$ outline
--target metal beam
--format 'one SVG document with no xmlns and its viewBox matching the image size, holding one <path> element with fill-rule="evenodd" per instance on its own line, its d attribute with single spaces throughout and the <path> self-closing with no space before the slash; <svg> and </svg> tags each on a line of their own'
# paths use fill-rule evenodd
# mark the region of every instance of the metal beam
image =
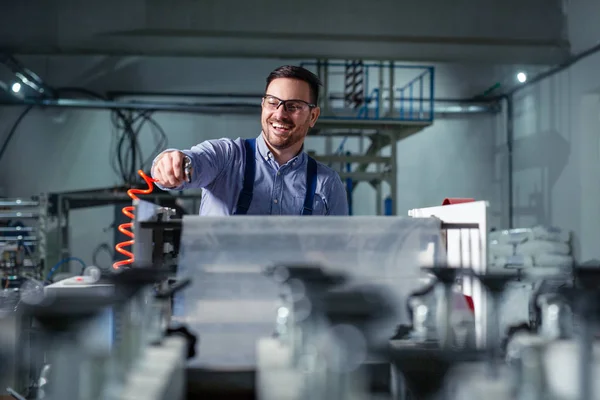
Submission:
<svg viewBox="0 0 600 400">
<path fill-rule="evenodd" d="M 319 118 L 314 127 L 318 129 L 375 129 L 379 130 L 383 129 L 392 130 L 399 132 L 405 129 L 413 129 L 420 130 L 432 124 L 433 121 L 421 121 L 386 118 L 372 119 L 346 118 L 341 118 L 325 116 Z"/>
<path fill-rule="evenodd" d="M 392 162 L 390 174 L 391 173 L 389 181 L 390 185 L 390 193 L 392 204 L 392 215 L 397 215 L 398 209 L 398 192 L 397 169 L 397 141 L 394 141 L 394 133 L 389 133 L 390 137 L 391 147 L 391 158 Z"/>
<path fill-rule="evenodd" d="M 321 162 L 326 163 L 382 163 L 389 164 L 392 159 L 391 157 L 381 156 L 359 155 L 314 155 L 314 158 Z"/>
<path fill-rule="evenodd" d="M 16 54 L 27 55 L 68 55 L 174 57 L 259 58 L 282 60 L 317 59 L 381 59 L 406 62 L 419 62 L 426 59 L 432 62 L 469 62 L 553 65 L 563 62 L 570 54 L 564 43 L 556 42 L 486 43 L 482 41 L 441 43 L 437 42 L 426 43 L 378 40 L 374 41 L 362 36 L 354 38 L 292 39 L 279 39 L 277 34 L 271 34 L 269 38 L 248 38 L 244 35 L 236 37 L 189 37 L 176 40 L 171 36 L 149 36 L 115 35 L 108 34 L 96 39 L 66 43 L 53 43 L 49 45 L 38 41 L 26 43 L 8 43 L 6 49 Z"/>
<path fill-rule="evenodd" d="M 356 181 L 367 181 L 372 182 L 383 181 L 387 181 L 390 177 L 390 172 L 366 172 L 355 171 L 351 172 L 338 172 L 342 180 L 349 178 Z"/>
<path fill-rule="evenodd" d="M 5 98 L 0 100 L 0 105 L 13 106 L 34 106 L 60 108 L 100 109 L 141 110 L 197 113 L 212 114 L 235 114 L 256 115 L 260 114 L 260 104 L 237 102 L 206 103 L 159 101 L 132 101 L 96 100 L 69 98 L 50 99 L 34 98 L 16 99 Z M 397 118 L 363 119 L 348 117 L 339 117 L 324 115 L 319 119 L 318 124 L 338 128 L 349 126 L 354 129 L 363 128 L 392 128 L 399 125 L 404 126 L 408 125 L 423 126 L 429 125 L 431 121 L 403 120 Z M 495 106 L 468 105 L 437 106 L 434 111 L 436 116 L 441 115 L 454 115 L 492 113 L 497 112 Z M 347 114 L 349 110 L 339 109 L 333 109 L 334 114 Z"/>
</svg>

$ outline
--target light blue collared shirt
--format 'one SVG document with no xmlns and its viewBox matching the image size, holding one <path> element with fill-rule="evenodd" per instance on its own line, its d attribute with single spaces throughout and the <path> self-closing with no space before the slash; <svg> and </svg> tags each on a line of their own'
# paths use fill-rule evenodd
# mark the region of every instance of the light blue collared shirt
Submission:
<svg viewBox="0 0 600 400">
<path fill-rule="evenodd" d="M 234 213 L 243 183 L 245 160 L 244 144 L 241 138 L 235 140 L 223 138 L 205 141 L 187 150 L 182 150 L 192 161 L 192 182 L 170 189 L 157 185 L 164 190 L 179 190 L 191 188 L 203 188 L 199 214 L 206 216 L 226 216 Z M 303 151 L 283 165 L 279 166 L 260 133 L 256 141 L 256 171 L 253 198 L 247 215 L 300 215 L 303 208 L 306 192 L 307 154 Z M 318 163 L 317 174 L 317 183 L 313 207 L 313 215 L 348 215 L 347 192 L 337 172 L 322 163 Z"/>
</svg>

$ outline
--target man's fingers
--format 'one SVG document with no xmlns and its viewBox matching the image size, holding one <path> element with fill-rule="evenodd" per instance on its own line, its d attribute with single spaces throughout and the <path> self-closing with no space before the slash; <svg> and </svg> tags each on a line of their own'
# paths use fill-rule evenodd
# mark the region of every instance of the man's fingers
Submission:
<svg viewBox="0 0 600 400">
<path fill-rule="evenodd" d="M 184 180 L 183 167 L 183 157 L 182 153 L 178 152 L 174 152 L 171 157 L 172 163 L 172 169 L 174 177 L 180 181 Z"/>
<path fill-rule="evenodd" d="M 152 177 L 159 183 L 163 182 L 162 181 L 162 172 L 160 166 L 160 161 L 153 166 L 152 171 Z"/>
<path fill-rule="evenodd" d="M 157 181 L 160 184 L 166 187 L 171 188 L 177 187 L 183 184 L 185 179 L 185 174 L 183 170 L 183 162 L 185 157 L 184 153 L 177 151 L 171 151 L 173 152 L 164 153 L 156 162 L 154 167 L 153 176 Z"/>
<path fill-rule="evenodd" d="M 162 165 L 162 161 L 155 166 L 155 172 L 154 177 L 157 181 L 160 184 L 164 186 L 169 186 L 169 183 L 163 166 Z"/>
<path fill-rule="evenodd" d="M 182 180 L 177 178 L 173 172 L 172 164 L 172 160 L 167 160 L 168 157 L 164 157 L 155 167 L 155 179 L 157 179 L 158 183 L 166 187 L 176 187 L 182 184 Z"/>
</svg>

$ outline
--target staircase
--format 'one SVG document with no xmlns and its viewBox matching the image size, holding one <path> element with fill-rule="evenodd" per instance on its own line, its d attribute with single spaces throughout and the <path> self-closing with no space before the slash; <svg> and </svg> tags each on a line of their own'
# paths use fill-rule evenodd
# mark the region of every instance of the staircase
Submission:
<svg viewBox="0 0 600 400">
<path fill-rule="evenodd" d="M 341 179 L 346 182 L 350 207 L 352 203 L 352 194 L 359 182 L 366 182 L 375 189 L 376 215 L 384 214 L 383 184 L 389 185 L 390 201 L 386 201 L 386 207 L 392 215 L 396 213 L 397 183 L 397 142 L 416 134 L 434 123 L 434 66 L 401 65 L 391 62 L 372 62 L 360 60 L 347 60 L 340 62 L 331 62 L 327 60 L 318 60 L 314 62 L 302 62 L 302 66 L 310 68 L 323 82 L 323 94 L 320 98 L 322 113 L 309 135 L 324 137 L 324 153 L 313 155 L 316 159 L 337 170 Z M 333 152 L 334 142 L 341 138 L 341 144 L 337 152 Z M 344 145 L 360 149 L 352 155 Z"/>
</svg>

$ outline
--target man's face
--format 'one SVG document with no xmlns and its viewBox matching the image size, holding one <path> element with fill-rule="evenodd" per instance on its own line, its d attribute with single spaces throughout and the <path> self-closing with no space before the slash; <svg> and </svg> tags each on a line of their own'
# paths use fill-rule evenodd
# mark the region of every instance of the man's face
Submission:
<svg viewBox="0 0 600 400">
<path fill-rule="evenodd" d="M 314 127 L 319 115 L 319 107 L 308 107 L 312 103 L 309 83 L 300 80 L 287 78 L 279 78 L 273 80 L 269 85 L 262 103 L 261 125 L 266 140 L 271 147 L 278 150 L 284 150 L 303 142 L 310 128 Z M 280 100 L 295 100 L 286 102 L 284 107 Z"/>
</svg>

